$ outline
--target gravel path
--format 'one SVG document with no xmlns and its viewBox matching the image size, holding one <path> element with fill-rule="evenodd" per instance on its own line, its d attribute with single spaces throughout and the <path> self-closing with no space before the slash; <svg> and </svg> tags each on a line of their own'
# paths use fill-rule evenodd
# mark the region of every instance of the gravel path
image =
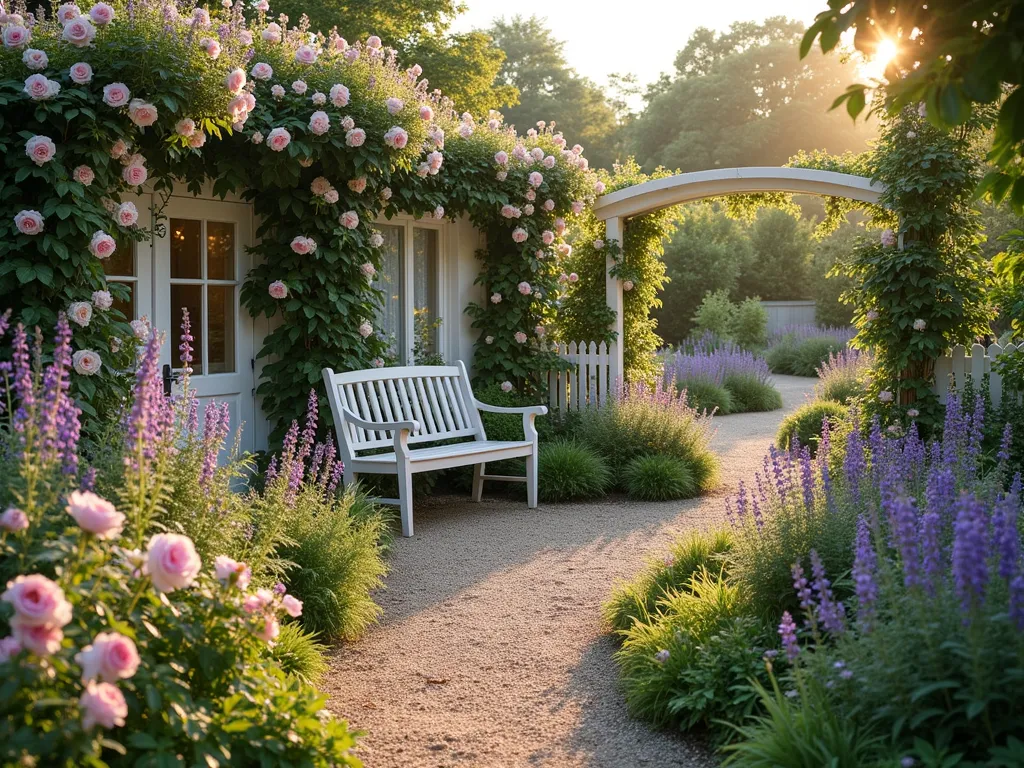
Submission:
<svg viewBox="0 0 1024 768">
<path fill-rule="evenodd" d="M 757 469 L 784 413 L 799 406 L 814 384 L 812 379 L 775 376 L 785 404 L 783 411 L 719 417 L 713 447 L 722 457 L 722 487 L 711 496 L 682 502 L 636 503 L 617 497 L 603 502 L 549 505 L 530 512 L 523 503 L 492 497 L 479 504 L 454 496 L 416 499 L 416 537 L 395 541 L 386 588 L 376 596 L 384 611 L 383 620 L 362 641 L 336 647 L 324 686 L 332 711 L 368 732 L 359 753 L 369 768 L 467 766 L 544 766 L 600 768 L 714 766 L 716 760 L 700 745 L 670 733 L 654 732 L 629 716 L 617 686 L 613 641 L 603 634 L 598 611 L 616 580 L 630 577 L 683 530 L 706 526 L 722 517 L 722 498 Z"/>
</svg>

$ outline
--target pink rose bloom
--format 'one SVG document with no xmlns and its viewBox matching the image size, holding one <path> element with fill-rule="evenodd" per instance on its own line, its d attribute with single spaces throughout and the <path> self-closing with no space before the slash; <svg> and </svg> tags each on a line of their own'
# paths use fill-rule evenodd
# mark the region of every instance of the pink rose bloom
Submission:
<svg viewBox="0 0 1024 768">
<path fill-rule="evenodd" d="M 239 562 L 225 555 L 220 555 L 215 558 L 215 574 L 217 579 L 228 585 L 233 585 L 244 591 L 248 586 L 251 578 L 251 571 L 247 565 L 243 562 Z"/>
<path fill-rule="evenodd" d="M 182 137 L 189 138 L 195 133 L 196 127 L 194 120 L 187 118 L 183 118 L 175 123 L 175 132 Z"/>
<path fill-rule="evenodd" d="M 389 146 L 396 149 L 402 149 L 408 144 L 408 134 L 404 129 L 398 126 L 393 126 L 384 134 L 384 142 Z"/>
<path fill-rule="evenodd" d="M 91 304 L 87 302 L 74 302 L 69 306 L 68 313 L 69 319 L 82 327 L 87 327 L 92 317 L 93 310 Z"/>
<path fill-rule="evenodd" d="M 360 266 L 360 270 L 363 275 L 369 279 L 372 279 L 376 274 L 376 269 L 372 263 L 366 262 Z"/>
<path fill-rule="evenodd" d="M 92 67 L 87 63 L 83 62 L 79 62 L 71 66 L 69 73 L 70 78 L 77 84 L 86 84 L 91 82 L 94 73 Z"/>
<path fill-rule="evenodd" d="M 576 283 L 579 279 L 578 274 L 574 272 L 569 274 L 568 279 L 569 283 Z"/>
<path fill-rule="evenodd" d="M 327 96 L 323 93 L 318 91 L 313 94 L 311 98 L 311 102 L 315 105 L 320 106 L 325 105 L 327 101 Z"/>
<path fill-rule="evenodd" d="M 552 199 L 548 199 L 544 201 L 542 206 L 544 210 L 549 212 L 554 210 L 555 204 Z"/>
<path fill-rule="evenodd" d="M 502 294 L 496 292 L 491 295 L 490 299 L 491 303 L 496 304 L 501 303 L 502 299 Z"/>
<path fill-rule="evenodd" d="M 507 393 L 512 391 L 513 387 L 512 382 L 505 380 L 507 381 L 503 381 L 500 387 L 502 391 Z"/>
<path fill-rule="evenodd" d="M 525 281 L 519 283 L 517 287 L 519 292 L 523 295 L 528 295 L 533 291 L 529 283 Z"/>
<path fill-rule="evenodd" d="M 289 145 L 291 139 L 290 133 L 283 127 L 273 128 L 267 137 L 267 144 L 272 151 L 281 152 Z"/>
<path fill-rule="evenodd" d="M 73 354 L 72 361 L 73 370 L 80 375 L 87 376 L 95 375 L 101 370 L 102 360 L 99 354 L 92 350 L 85 349 L 77 351 Z"/>
<path fill-rule="evenodd" d="M 28 528 L 29 522 L 26 514 L 21 509 L 14 507 L 8 507 L 0 516 L 0 529 L 10 532 L 17 532 Z"/>
<path fill-rule="evenodd" d="M 105 259 L 112 255 L 116 249 L 116 241 L 108 234 L 101 230 L 94 233 L 89 244 L 89 250 L 96 258 Z"/>
<path fill-rule="evenodd" d="M 473 135 L 474 131 L 473 125 L 469 123 L 462 123 L 459 127 L 458 131 L 460 136 L 463 138 L 468 138 Z"/>
<path fill-rule="evenodd" d="M 345 211 L 339 218 L 339 223 L 344 227 L 351 230 L 356 228 L 359 223 L 359 219 L 358 214 L 354 211 Z"/>
<path fill-rule="evenodd" d="M 627 292 L 631 291 L 634 287 L 634 283 L 630 280 L 623 281 L 623 291 Z"/>
<path fill-rule="evenodd" d="M 390 97 L 386 99 L 385 104 L 386 108 L 391 115 L 397 115 L 404 107 L 404 101 L 396 97 Z"/>
<path fill-rule="evenodd" d="M 543 337 L 546 332 L 546 328 L 542 325 L 537 325 L 534 330 L 536 335 L 539 337 Z"/>
<path fill-rule="evenodd" d="M 513 241 L 517 243 L 522 243 L 526 241 L 528 234 L 524 228 L 518 227 L 513 230 L 512 237 Z"/>
<path fill-rule="evenodd" d="M 250 594 L 245 597 L 242 604 L 242 609 L 245 613 L 252 614 L 262 611 L 265 606 L 263 600 L 258 595 Z"/>
<path fill-rule="evenodd" d="M 531 188 L 526 190 L 525 194 L 525 198 L 530 201 L 534 201 L 536 198 L 536 194 L 535 190 Z"/>
<path fill-rule="evenodd" d="M 433 120 L 434 114 L 433 109 L 428 105 L 421 105 L 419 109 L 419 115 L 421 119 L 425 121 L 429 121 Z"/>
<path fill-rule="evenodd" d="M 554 168 L 557 162 L 556 157 L 549 155 L 544 157 L 542 163 L 544 167 L 550 170 Z"/>
<path fill-rule="evenodd" d="M 16 638 L 10 636 L 0 639 L 0 663 L 5 663 L 22 650 L 21 645 Z"/>
<path fill-rule="evenodd" d="M 24 91 L 28 96 L 34 100 L 43 100 L 53 97 L 60 89 L 59 84 L 53 83 L 56 89 L 51 91 L 51 81 L 41 74 L 35 74 L 30 76 L 25 80 Z"/>
<path fill-rule="evenodd" d="M 881 244 L 885 247 L 894 247 L 897 243 L 897 237 L 893 230 L 886 228 L 881 234 Z"/>
<path fill-rule="evenodd" d="M 360 128 L 354 128 L 346 132 L 346 144 L 351 147 L 359 147 L 363 145 L 366 138 L 366 134 L 364 130 Z"/>
<path fill-rule="evenodd" d="M 23 54 L 22 58 L 23 62 L 29 69 L 36 70 L 44 70 L 48 65 L 48 58 L 46 53 L 42 50 L 29 48 Z"/>
<path fill-rule="evenodd" d="M 60 649 L 64 635 L 60 627 L 52 624 L 36 625 L 29 625 L 24 622 L 16 615 L 11 621 L 12 636 L 20 647 L 38 656 L 47 656 L 57 653 Z"/>
<path fill-rule="evenodd" d="M 203 38 L 200 42 L 200 46 L 204 49 L 207 55 L 212 59 L 217 59 L 222 51 L 221 46 L 219 42 L 212 38 Z"/>
<path fill-rule="evenodd" d="M 264 29 L 261 33 L 263 40 L 267 42 L 276 43 L 280 42 L 282 38 L 282 28 L 277 23 L 271 22 Z"/>
<path fill-rule="evenodd" d="M 527 339 L 528 339 L 527 335 L 523 332 L 519 331 L 514 334 L 514 338 L 517 343 L 522 344 L 526 343 Z"/>
<path fill-rule="evenodd" d="M 136 672 L 141 661 L 135 643 L 127 636 L 114 632 L 102 632 L 96 636 L 91 644 L 86 646 L 75 656 L 75 660 L 82 670 L 82 682 L 97 681 L 114 682 L 120 679 L 131 678 Z"/>
<path fill-rule="evenodd" d="M 443 164 L 444 157 L 442 153 L 438 151 L 433 151 L 427 155 L 426 161 L 431 170 L 435 173 L 440 169 Z"/>
<path fill-rule="evenodd" d="M 195 8 L 192 13 L 192 17 L 198 27 L 209 27 L 211 24 L 211 19 L 208 11 L 203 8 Z"/>
<path fill-rule="evenodd" d="M 72 606 L 66 599 L 63 591 L 55 582 L 40 574 L 18 576 L 8 583 L 7 589 L 0 595 L 0 599 L 14 607 L 16 621 L 23 627 L 53 626 L 62 627 L 72 619 Z"/>
<path fill-rule="evenodd" d="M 148 177 L 148 173 L 145 167 L 137 165 L 129 165 L 123 169 L 122 175 L 126 183 L 130 186 L 138 186 L 144 183 Z"/>
<path fill-rule="evenodd" d="M 169 592 L 190 586 L 201 569 L 201 561 L 191 540 L 186 536 L 173 533 L 161 533 L 155 535 L 150 539 L 147 550 L 147 569 L 154 586 L 159 592 Z"/>
<path fill-rule="evenodd" d="M 572 249 L 570 245 L 563 243 L 558 246 L 557 250 L 561 256 L 566 257 L 571 256 Z"/>
<path fill-rule="evenodd" d="M 530 151 L 530 155 L 533 160 L 538 162 L 542 160 L 544 156 L 544 151 L 539 147 L 535 147 Z"/>
<path fill-rule="evenodd" d="M 273 281 L 268 288 L 268 292 L 271 297 L 278 300 L 286 298 L 288 294 L 288 287 L 281 281 Z"/>
<path fill-rule="evenodd" d="M 584 203 L 581 201 L 574 201 L 571 205 L 571 209 L 573 213 L 577 215 L 581 214 L 584 208 Z"/>
<path fill-rule="evenodd" d="M 207 137 L 203 131 L 196 131 L 189 139 L 189 147 L 198 149 L 201 148 L 205 145 Z"/>
<path fill-rule="evenodd" d="M 552 231 L 548 230 L 544 230 L 542 233 L 542 242 L 546 245 L 551 245 L 555 239 L 555 235 Z"/>
<path fill-rule="evenodd" d="M 564 273 L 563 273 L 559 276 L 558 281 L 559 283 L 563 283 L 568 282 L 568 275 Z"/>
<path fill-rule="evenodd" d="M 96 30 L 89 18 L 84 16 L 81 16 L 65 25 L 62 36 L 65 41 L 77 47 L 85 47 L 91 44 L 96 34 Z"/>
<path fill-rule="evenodd" d="M 25 27 L 20 24 L 15 24 L 9 23 L 3 30 L 3 40 L 5 47 L 12 48 L 19 48 L 28 44 L 31 37 L 31 32 Z"/>
<path fill-rule="evenodd" d="M 593 242 L 593 247 L 597 250 L 602 250 L 605 244 L 602 239 L 595 239 Z"/>
<path fill-rule="evenodd" d="M 235 68 L 225 77 L 225 86 L 230 93 L 238 95 L 242 91 L 246 83 L 246 76 L 245 71 L 240 68 Z"/>
<path fill-rule="evenodd" d="M 318 55 L 315 49 L 309 45 L 301 45 L 296 51 L 294 58 L 299 64 L 310 65 L 316 62 Z"/>
<path fill-rule="evenodd" d="M 584 150 L 582 146 L 577 144 L 572 147 L 572 153 L 578 156 L 582 154 Z"/>
<path fill-rule="evenodd" d="M 913 324 L 913 328 L 917 331 L 921 331 L 925 330 L 927 326 L 927 322 L 922 319 L 916 319 Z"/>
<path fill-rule="evenodd" d="M 129 105 L 129 116 L 133 123 L 140 127 L 148 127 L 154 124 L 158 118 L 158 113 L 155 106 L 140 99 L 132 99 Z"/>
<path fill-rule="evenodd" d="M 604 183 L 600 181 L 597 181 L 594 186 L 594 190 L 595 194 L 600 195 L 604 193 L 606 188 Z"/>
<path fill-rule="evenodd" d="M 130 99 L 130 91 L 124 83 L 114 82 L 103 87 L 103 99 L 104 103 L 111 107 L 118 108 L 127 105 Z"/>
<path fill-rule="evenodd" d="M 379 49 L 382 44 L 381 37 L 374 35 L 372 35 L 367 38 L 366 44 L 367 48 L 372 49 Z"/>
<path fill-rule="evenodd" d="M 373 330 L 372 326 L 369 322 L 365 321 L 359 326 L 358 330 L 360 334 L 363 338 L 367 338 L 372 334 Z"/>
<path fill-rule="evenodd" d="M 118 159 L 127 153 L 128 147 L 123 139 L 118 139 L 112 146 L 109 153 L 113 159 Z"/>
<path fill-rule="evenodd" d="M 321 176 L 316 178 L 311 182 L 310 189 L 313 194 L 317 196 L 322 196 L 332 187 L 329 181 L 325 177 Z"/>
<path fill-rule="evenodd" d="M 254 79 L 263 81 L 268 80 L 273 76 L 273 68 L 268 63 L 262 62 L 258 62 L 251 68 L 251 74 Z"/>
<path fill-rule="evenodd" d="M 68 497 L 66 510 L 75 520 L 78 525 L 84 530 L 95 535 L 98 539 L 107 540 L 117 537 L 122 531 L 125 519 L 125 515 L 117 511 L 113 504 L 90 491 L 73 491 Z"/>
<path fill-rule="evenodd" d="M 374 231 L 371 235 L 369 240 L 371 247 L 379 248 L 383 245 L 384 241 L 382 234 L 378 231 Z"/>
<path fill-rule="evenodd" d="M 886 403 L 890 403 L 893 401 L 894 397 L 893 393 L 890 391 L 880 391 L 878 398 L 881 402 Z"/>
<path fill-rule="evenodd" d="M 310 238 L 302 236 L 296 236 L 291 243 L 291 249 L 296 253 L 300 255 L 305 255 L 316 250 L 316 243 Z"/>
<path fill-rule="evenodd" d="M 113 8 L 105 2 L 98 2 L 89 10 L 89 16 L 94 24 L 98 26 L 104 26 L 108 24 L 114 19 L 115 13 Z"/>
<path fill-rule="evenodd" d="M 347 106 L 350 98 L 350 93 L 348 88 L 342 84 L 334 84 L 329 93 L 330 99 L 333 105 L 339 108 Z"/>
<path fill-rule="evenodd" d="M 289 616 L 296 618 L 302 615 L 303 602 L 291 595 L 285 595 L 282 599 L 282 606 Z"/>
<path fill-rule="evenodd" d="M 265 615 L 261 620 L 254 630 L 254 634 L 262 640 L 269 643 L 275 640 L 279 636 L 280 626 L 278 619 L 272 615 Z"/>
<path fill-rule="evenodd" d="M 291 87 L 292 91 L 298 95 L 302 95 L 306 93 L 308 89 L 308 86 L 306 82 L 301 80 L 297 80 L 292 83 Z"/>
<path fill-rule="evenodd" d="M 19 232 L 26 235 L 36 235 L 42 232 L 44 227 L 44 219 L 38 211 L 32 210 L 23 210 L 14 216 L 14 221 Z"/>
<path fill-rule="evenodd" d="M 519 218 L 521 214 L 521 210 L 510 204 L 504 204 L 501 209 L 501 215 L 505 218 L 509 219 L 514 218 Z"/>
<path fill-rule="evenodd" d="M 361 194 L 366 189 L 367 183 L 366 177 L 359 177 L 349 181 L 347 185 L 349 189 L 357 194 Z"/>
<path fill-rule="evenodd" d="M 93 292 L 91 296 L 92 303 L 98 310 L 106 310 L 111 308 L 113 303 L 112 295 L 107 291 L 101 290 Z"/>
<path fill-rule="evenodd" d="M 343 38 L 339 36 L 332 36 L 333 47 L 335 51 L 340 53 L 345 51 L 348 47 L 347 41 Z"/>
<path fill-rule="evenodd" d="M 82 712 L 82 728 L 87 731 L 98 725 L 103 728 L 108 729 L 118 726 L 123 726 L 128 713 L 128 709 L 123 695 L 117 687 L 109 683 L 88 682 L 86 689 L 80 696 L 79 705 Z"/>
<path fill-rule="evenodd" d="M 116 212 L 115 217 L 118 223 L 124 227 L 130 227 L 135 225 L 138 220 L 138 211 L 133 202 L 122 202 Z"/>
<path fill-rule="evenodd" d="M 528 178 L 528 182 L 531 186 L 535 188 L 540 186 L 543 182 L 543 177 L 541 173 L 534 171 L 529 174 Z"/>
<path fill-rule="evenodd" d="M 312 133 L 319 136 L 327 133 L 330 127 L 330 122 L 329 117 L 325 111 L 316 111 L 311 116 L 309 122 L 309 128 Z"/>
<path fill-rule="evenodd" d="M 26 143 L 26 148 L 25 153 L 37 166 L 41 166 L 52 160 L 56 152 L 56 147 L 53 141 L 49 137 L 36 135 L 29 139 Z"/>
</svg>

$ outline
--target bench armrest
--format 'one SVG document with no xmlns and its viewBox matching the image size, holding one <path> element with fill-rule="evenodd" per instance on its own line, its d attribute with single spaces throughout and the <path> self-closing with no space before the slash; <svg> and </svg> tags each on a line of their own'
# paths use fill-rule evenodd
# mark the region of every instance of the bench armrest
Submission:
<svg viewBox="0 0 1024 768">
<path fill-rule="evenodd" d="M 387 422 L 373 422 L 367 421 L 359 417 L 347 408 L 342 408 L 342 412 L 346 421 L 357 427 L 369 430 L 380 431 L 395 431 L 396 433 L 406 430 L 410 432 L 417 432 L 420 428 L 419 422 L 415 420 Z"/>
<path fill-rule="evenodd" d="M 496 406 L 484 403 L 474 398 L 474 406 L 480 411 L 502 414 L 521 414 L 546 415 L 548 411 L 547 406 L 540 405 L 520 407 L 510 407 Z"/>
</svg>

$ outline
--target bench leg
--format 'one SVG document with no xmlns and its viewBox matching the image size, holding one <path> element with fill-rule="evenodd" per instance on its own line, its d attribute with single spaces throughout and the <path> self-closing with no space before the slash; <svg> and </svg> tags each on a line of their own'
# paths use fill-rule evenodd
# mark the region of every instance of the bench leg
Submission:
<svg viewBox="0 0 1024 768">
<path fill-rule="evenodd" d="M 346 466 L 344 469 L 344 474 L 343 479 L 345 488 L 349 488 L 356 483 L 358 479 L 358 475 L 353 471 Z"/>
<path fill-rule="evenodd" d="M 532 509 L 538 507 L 538 448 L 535 442 L 533 453 L 526 458 L 526 478 L 528 502 L 528 507 Z"/>
<path fill-rule="evenodd" d="M 472 500 L 479 503 L 482 499 L 482 495 L 484 483 L 483 475 L 485 472 L 486 463 L 479 463 L 474 466 L 474 470 L 472 490 Z"/>
<path fill-rule="evenodd" d="M 412 474 L 409 472 L 400 472 L 397 476 L 399 491 L 400 510 L 402 526 L 402 533 L 404 537 L 413 537 L 413 507 Z"/>
</svg>

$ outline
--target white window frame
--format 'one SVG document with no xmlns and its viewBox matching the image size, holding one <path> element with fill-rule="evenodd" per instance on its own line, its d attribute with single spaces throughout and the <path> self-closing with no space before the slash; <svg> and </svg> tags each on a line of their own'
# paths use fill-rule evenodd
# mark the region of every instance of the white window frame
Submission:
<svg viewBox="0 0 1024 768">
<path fill-rule="evenodd" d="M 401 321 L 404 343 L 399 351 L 399 362 L 404 365 L 412 365 L 415 340 L 414 304 L 414 229 L 430 229 L 437 231 L 437 265 L 435 306 L 436 318 L 443 320 L 437 335 L 437 353 L 446 358 L 447 350 L 445 327 L 448 319 L 444 317 L 443 308 L 447 306 L 447 282 L 443 279 L 448 261 L 449 224 L 448 220 L 417 219 L 407 214 L 398 214 L 389 219 L 382 217 L 375 220 L 375 226 L 403 227 L 403 249 L 400 265 L 401 274 L 399 288 Z"/>
</svg>

